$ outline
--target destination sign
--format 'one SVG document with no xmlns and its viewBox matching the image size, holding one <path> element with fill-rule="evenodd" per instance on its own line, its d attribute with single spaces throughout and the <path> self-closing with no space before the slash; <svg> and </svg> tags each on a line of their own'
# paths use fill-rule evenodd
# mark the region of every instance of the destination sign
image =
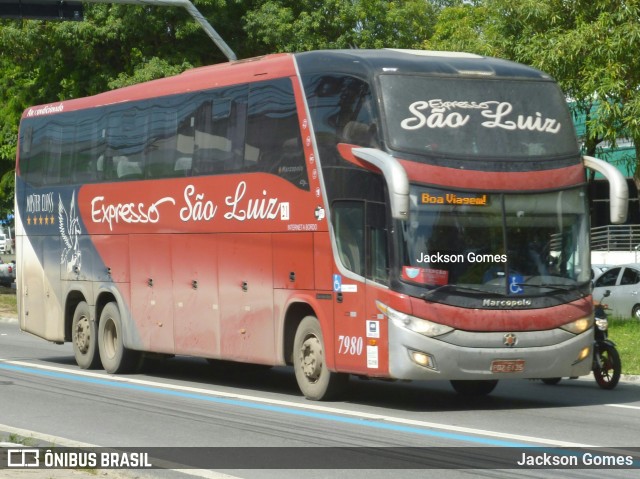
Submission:
<svg viewBox="0 0 640 479">
<path fill-rule="evenodd" d="M 421 195 L 421 204 L 430 205 L 457 205 L 480 206 L 489 206 L 489 199 L 487 194 L 477 194 L 471 193 L 467 194 L 451 193 L 433 193 L 423 192 Z"/>
</svg>

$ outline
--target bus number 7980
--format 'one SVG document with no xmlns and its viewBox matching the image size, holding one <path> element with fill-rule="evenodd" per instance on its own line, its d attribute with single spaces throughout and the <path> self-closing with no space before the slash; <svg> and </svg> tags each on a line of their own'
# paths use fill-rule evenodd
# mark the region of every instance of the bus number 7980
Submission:
<svg viewBox="0 0 640 479">
<path fill-rule="evenodd" d="M 339 354 L 352 355 L 361 355 L 363 348 L 363 337 L 348 336 L 340 335 L 338 339 L 339 339 Z"/>
</svg>

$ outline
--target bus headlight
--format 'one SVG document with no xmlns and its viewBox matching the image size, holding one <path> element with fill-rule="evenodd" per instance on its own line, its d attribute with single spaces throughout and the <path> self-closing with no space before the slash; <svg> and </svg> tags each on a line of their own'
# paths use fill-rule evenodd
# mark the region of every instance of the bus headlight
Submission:
<svg viewBox="0 0 640 479">
<path fill-rule="evenodd" d="M 399 312 L 389 307 L 380 301 L 376 301 L 377 308 L 395 324 L 428 337 L 440 336 L 453 330 L 453 328 L 409 315 L 408 314 Z"/>
<path fill-rule="evenodd" d="M 588 330 L 593 324 L 594 320 L 594 316 L 590 314 L 590 316 L 576 320 L 570 323 L 565 324 L 560 328 L 575 334 L 580 334 Z"/>
</svg>

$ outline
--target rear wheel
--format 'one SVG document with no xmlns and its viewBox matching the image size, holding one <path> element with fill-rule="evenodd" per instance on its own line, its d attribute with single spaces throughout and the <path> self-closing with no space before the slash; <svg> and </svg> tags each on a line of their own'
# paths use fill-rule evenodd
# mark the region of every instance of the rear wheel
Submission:
<svg viewBox="0 0 640 479">
<path fill-rule="evenodd" d="M 472 396 L 481 396 L 490 394 L 494 390 L 498 383 L 498 380 L 450 380 L 451 384 L 456 392 L 463 395 Z"/>
<path fill-rule="evenodd" d="M 635 319 L 639 319 L 640 321 L 640 305 L 635 305 L 632 309 L 632 317 Z"/>
<path fill-rule="evenodd" d="M 96 323 L 90 318 L 91 309 L 86 302 L 82 301 L 77 306 L 74 313 L 72 324 L 72 341 L 74 354 L 77 365 L 83 369 L 97 369 L 100 365 L 100 358 L 98 349 L 98 333 Z"/>
<path fill-rule="evenodd" d="M 604 343 L 596 346 L 593 371 L 594 377 L 597 383 L 601 388 L 609 390 L 615 388 L 620 379 L 621 371 L 621 362 L 619 354 L 613 346 L 607 343 Z"/>
<path fill-rule="evenodd" d="M 294 340 L 293 361 L 296 379 L 300 389 L 306 398 L 313 400 L 327 400 L 335 398 L 345 391 L 348 381 L 349 375 L 329 371 L 326 364 L 324 342 L 319 322 L 314 316 L 307 316 L 301 322 L 297 329 Z"/>
<path fill-rule="evenodd" d="M 130 372 L 137 366 L 140 355 L 138 352 L 125 348 L 123 340 L 123 328 L 120 314 L 116 303 L 112 302 L 105 306 L 100 316 L 98 338 L 100 358 L 104 368 L 107 372 L 113 374 Z"/>
</svg>

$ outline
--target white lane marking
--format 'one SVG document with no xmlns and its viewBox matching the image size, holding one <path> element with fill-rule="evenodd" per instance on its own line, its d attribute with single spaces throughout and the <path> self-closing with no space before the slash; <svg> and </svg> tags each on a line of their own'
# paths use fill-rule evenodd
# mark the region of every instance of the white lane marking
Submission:
<svg viewBox="0 0 640 479">
<path fill-rule="evenodd" d="M 185 386 L 97 373 L 81 370 L 74 371 L 69 369 L 20 361 L 6 360 L 0 358 L 0 362 L 13 365 L 99 379 L 191 393 L 252 402 L 340 415 L 375 421 L 414 426 L 431 429 L 477 435 L 496 438 L 562 447 L 587 448 L 598 447 L 592 445 L 509 433 L 423 421 L 385 415 L 361 412 L 314 404 L 300 403 L 227 392 L 216 390 Z"/>
<path fill-rule="evenodd" d="M 623 408 L 640 410 L 640 406 L 635 406 L 620 404 L 605 404 L 605 406 Z"/>
</svg>

